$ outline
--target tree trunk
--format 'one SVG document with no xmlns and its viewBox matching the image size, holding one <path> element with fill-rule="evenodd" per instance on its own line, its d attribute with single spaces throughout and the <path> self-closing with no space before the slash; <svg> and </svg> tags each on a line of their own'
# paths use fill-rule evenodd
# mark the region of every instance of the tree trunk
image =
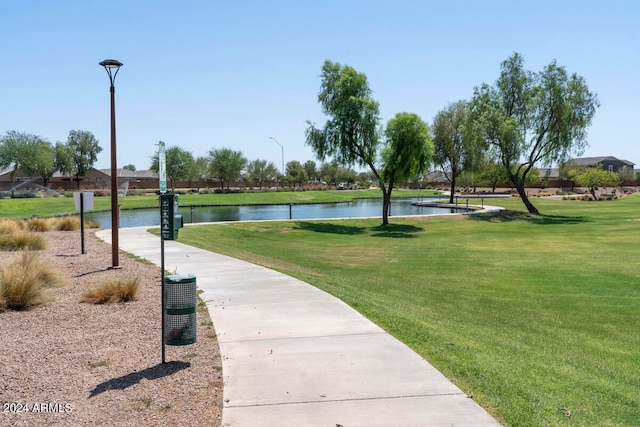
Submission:
<svg viewBox="0 0 640 427">
<path fill-rule="evenodd" d="M 530 201 L 526 193 L 526 190 L 523 183 L 517 182 L 516 184 L 516 188 L 523 202 L 529 213 L 537 215 L 539 215 L 539 211 L 538 210 Z"/>
<path fill-rule="evenodd" d="M 382 219 L 382 225 L 384 226 L 389 224 L 389 214 L 390 208 L 392 187 L 391 184 L 388 190 L 382 185 L 383 196 Z"/>
<path fill-rule="evenodd" d="M 455 178 L 451 180 L 451 185 L 449 202 L 451 204 L 455 203 L 454 202 L 455 186 Z"/>
</svg>

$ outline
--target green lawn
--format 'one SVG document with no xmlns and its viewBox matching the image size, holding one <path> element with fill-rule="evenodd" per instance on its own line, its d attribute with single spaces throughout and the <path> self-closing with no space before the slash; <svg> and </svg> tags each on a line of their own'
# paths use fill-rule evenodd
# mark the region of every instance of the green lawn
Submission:
<svg viewBox="0 0 640 427">
<path fill-rule="evenodd" d="M 271 267 L 306 281 L 339 297 L 418 352 L 506 425 L 640 426 L 640 279 L 637 259 L 640 239 L 640 195 L 614 201 L 595 202 L 532 200 L 545 216 L 535 217 L 519 212 L 458 217 L 432 217 L 424 220 L 392 218 L 390 227 L 379 227 L 380 220 L 298 221 L 229 224 L 225 226 L 187 227 L 180 231 L 180 241 Z M 499 199 L 489 203 L 522 210 L 520 199 Z"/>
<path fill-rule="evenodd" d="M 265 204 L 313 203 L 348 201 L 359 198 L 382 198 L 381 190 L 368 190 L 338 191 L 329 191 L 261 192 L 252 193 L 179 195 L 179 202 L 180 206 L 199 205 L 232 205 Z M 29 217 L 35 214 L 43 216 L 59 214 L 76 213 L 73 197 L 59 197 L 57 198 L 48 198 L 0 199 L 0 218 L 20 218 Z M 143 208 L 151 208 L 158 207 L 158 196 L 133 196 L 119 197 L 118 201 L 122 209 Z M 394 190 L 393 197 L 408 197 L 431 196 L 434 192 L 427 190 Z M 94 198 L 95 210 L 110 210 L 110 196 Z"/>
</svg>

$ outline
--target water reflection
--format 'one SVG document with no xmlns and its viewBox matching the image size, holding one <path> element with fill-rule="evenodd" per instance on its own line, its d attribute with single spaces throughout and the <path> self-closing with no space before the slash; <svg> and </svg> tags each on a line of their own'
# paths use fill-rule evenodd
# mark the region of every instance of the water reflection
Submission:
<svg viewBox="0 0 640 427">
<path fill-rule="evenodd" d="M 321 204 L 285 205 L 254 205 L 232 206 L 210 206 L 202 207 L 180 206 L 179 213 L 183 215 L 185 223 L 192 223 L 227 221 L 294 219 L 360 218 L 367 217 L 381 217 L 382 199 L 363 199 L 347 202 Z M 419 197 L 418 198 L 394 199 L 391 205 L 391 216 L 449 214 L 466 210 L 460 209 L 425 207 L 414 206 L 410 202 L 419 201 Z M 149 226 L 155 226 L 160 224 L 160 215 L 159 208 L 150 209 L 122 210 L 120 214 L 120 227 Z M 103 228 L 111 228 L 110 212 L 87 213 L 87 218 L 92 218 L 99 222 Z"/>
</svg>

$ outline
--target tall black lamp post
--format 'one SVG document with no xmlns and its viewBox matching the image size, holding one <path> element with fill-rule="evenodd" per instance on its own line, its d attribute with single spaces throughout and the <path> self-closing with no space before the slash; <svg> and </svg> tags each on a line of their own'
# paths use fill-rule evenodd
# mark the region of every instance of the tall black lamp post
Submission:
<svg viewBox="0 0 640 427">
<path fill-rule="evenodd" d="M 117 60 L 107 59 L 98 64 L 105 68 L 109 77 L 110 83 L 111 119 L 111 216 L 112 242 L 112 268 L 117 268 L 119 265 L 119 251 L 118 230 L 119 226 L 118 209 L 117 172 L 116 141 L 115 108 L 115 92 L 114 81 L 119 69 L 123 64 Z"/>
<path fill-rule="evenodd" d="M 277 145 L 281 147 L 282 155 L 282 174 L 284 177 L 285 173 L 284 154 L 284 147 L 280 144 L 278 140 L 271 136 L 270 139 L 274 140 L 274 143 L 275 141 Z"/>
</svg>

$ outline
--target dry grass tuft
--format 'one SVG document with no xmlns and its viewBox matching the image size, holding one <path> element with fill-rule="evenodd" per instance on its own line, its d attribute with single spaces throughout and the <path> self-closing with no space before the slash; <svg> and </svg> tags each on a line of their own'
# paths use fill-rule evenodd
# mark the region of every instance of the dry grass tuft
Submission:
<svg viewBox="0 0 640 427">
<path fill-rule="evenodd" d="M 123 302 L 127 302 L 135 299 L 139 289 L 139 277 L 125 279 L 113 278 L 103 280 L 98 286 L 86 290 L 81 298 L 81 302 L 97 304 Z"/>
<path fill-rule="evenodd" d="M 0 233 L 0 250 L 4 251 L 35 250 L 47 249 L 47 243 L 45 238 L 41 234 L 29 231 L 21 231 L 18 227 L 14 232 L 4 233 Z"/>
<path fill-rule="evenodd" d="M 0 222 L 0 235 L 13 233 L 18 232 L 22 230 L 20 222 L 13 220 L 1 219 Z"/>
<path fill-rule="evenodd" d="M 21 310 L 46 301 L 45 293 L 46 289 L 56 286 L 61 286 L 66 283 L 61 272 L 40 258 L 36 253 L 25 252 L 17 255 L 13 261 L 0 269 L 0 304 L 9 309 Z"/>
<path fill-rule="evenodd" d="M 64 216 L 66 217 L 56 218 L 51 220 L 55 229 L 61 231 L 74 231 L 79 230 L 81 225 L 80 222 L 80 218 L 76 216 Z"/>
<path fill-rule="evenodd" d="M 24 221 L 25 227 L 26 225 L 26 230 L 36 232 L 43 232 L 50 231 L 52 228 L 50 219 L 38 217 L 33 217 Z"/>
</svg>

